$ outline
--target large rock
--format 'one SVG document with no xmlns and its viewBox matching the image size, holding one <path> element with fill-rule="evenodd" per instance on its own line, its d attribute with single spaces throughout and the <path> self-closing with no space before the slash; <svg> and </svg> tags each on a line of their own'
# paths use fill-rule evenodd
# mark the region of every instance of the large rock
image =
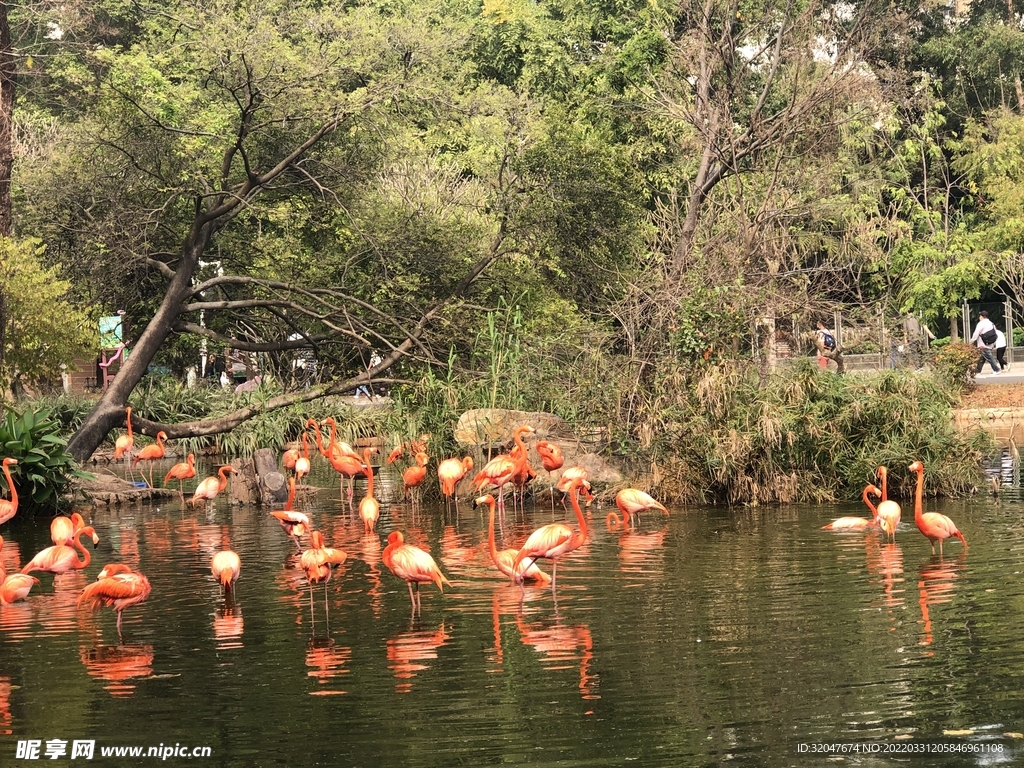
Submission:
<svg viewBox="0 0 1024 768">
<path fill-rule="evenodd" d="M 528 424 L 536 430 L 533 439 L 549 440 L 560 443 L 571 441 L 576 443 L 576 437 L 565 421 L 556 415 L 543 412 L 529 412 L 501 409 L 476 409 L 462 413 L 455 428 L 454 437 L 457 443 L 464 446 L 491 446 L 511 444 L 514 430 L 519 426 Z"/>
<path fill-rule="evenodd" d="M 140 488 L 118 476 L 108 472 L 101 471 L 96 473 L 93 479 L 76 478 L 73 484 L 74 491 L 83 493 L 87 500 L 95 504 L 110 505 L 126 503 L 135 503 L 147 499 L 178 498 L 178 490 L 174 488 Z"/>
</svg>

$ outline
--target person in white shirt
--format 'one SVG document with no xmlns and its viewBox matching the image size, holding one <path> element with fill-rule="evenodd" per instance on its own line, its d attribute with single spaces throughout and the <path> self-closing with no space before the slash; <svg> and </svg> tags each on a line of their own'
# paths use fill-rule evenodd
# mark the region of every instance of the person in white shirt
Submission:
<svg viewBox="0 0 1024 768">
<path fill-rule="evenodd" d="M 978 364 L 976 373 L 980 374 L 985 362 L 990 363 L 994 376 L 1002 372 L 995 354 L 995 347 L 998 332 L 989 317 L 987 311 L 983 310 L 981 313 L 970 342 L 976 344 L 982 355 L 981 359 Z"/>
<path fill-rule="evenodd" d="M 997 328 L 996 330 L 997 338 L 995 345 L 996 357 L 1002 371 L 1008 370 L 1009 366 L 1006 361 L 1005 357 L 1007 342 L 1005 334 Z"/>
</svg>

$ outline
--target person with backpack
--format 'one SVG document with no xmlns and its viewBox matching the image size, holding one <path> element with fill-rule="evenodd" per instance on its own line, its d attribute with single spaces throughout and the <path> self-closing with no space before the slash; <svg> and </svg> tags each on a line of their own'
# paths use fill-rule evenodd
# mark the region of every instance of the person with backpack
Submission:
<svg viewBox="0 0 1024 768">
<path fill-rule="evenodd" d="M 837 368 L 837 372 L 842 375 L 845 371 L 845 367 L 842 354 L 838 347 L 835 337 L 830 330 L 828 330 L 823 322 L 819 321 L 817 324 L 816 339 L 816 345 L 819 356 L 836 362 Z"/>
<path fill-rule="evenodd" d="M 979 320 L 969 342 L 976 344 L 982 355 L 982 359 L 978 363 L 976 374 L 980 374 L 986 361 L 992 366 L 993 375 L 999 375 L 1002 371 L 996 358 L 995 351 L 998 335 L 996 328 L 990 319 L 987 311 L 984 310 L 980 312 Z"/>
</svg>

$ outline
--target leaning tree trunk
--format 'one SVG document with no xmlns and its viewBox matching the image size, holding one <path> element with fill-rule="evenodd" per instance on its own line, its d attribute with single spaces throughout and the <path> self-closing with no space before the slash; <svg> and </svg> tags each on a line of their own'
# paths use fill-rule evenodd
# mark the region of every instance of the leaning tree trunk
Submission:
<svg viewBox="0 0 1024 768">
<path fill-rule="evenodd" d="M 124 423 L 126 405 L 131 394 L 147 370 L 150 363 L 172 330 L 184 303 L 191 295 L 192 277 L 211 235 L 212 223 L 197 221 L 188 236 L 178 268 L 158 309 L 116 375 L 82 425 L 69 442 L 68 451 L 79 463 L 87 460 L 106 437 L 110 431 Z"/>
</svg>

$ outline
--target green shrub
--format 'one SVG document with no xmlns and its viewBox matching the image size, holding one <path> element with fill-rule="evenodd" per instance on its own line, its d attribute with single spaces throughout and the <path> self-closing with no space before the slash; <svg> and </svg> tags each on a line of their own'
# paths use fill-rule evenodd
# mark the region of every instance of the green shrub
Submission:
<svg viewBox="0 0 1024 768">
<path fill-rule="evenodd" d="M 72 457 L 67 451 L 67 442 L 61 435 L 62 427 L 45 409 L 39 410 L 28 408 L 20 415 L 5 404 L 6 415 L 0 426 L 0 440 L 3 456 L 17 459 L 18 465 L 10 467 L 19 495 L 19 514 L 23 511 L 55 510 L 67 502 L 67 494 L 73 477 L 91 477 L 78 469 Z"/>
<path fill-rule="evenodd" d="M 976 373 L 981 354 L 978 348 L 972 345 L 964 343 L 952 343 L 941 347 L 931 360 L 936 374 L 940 378 L 949 386 L 959 388 L 971 382 Z"/>
</svg>

